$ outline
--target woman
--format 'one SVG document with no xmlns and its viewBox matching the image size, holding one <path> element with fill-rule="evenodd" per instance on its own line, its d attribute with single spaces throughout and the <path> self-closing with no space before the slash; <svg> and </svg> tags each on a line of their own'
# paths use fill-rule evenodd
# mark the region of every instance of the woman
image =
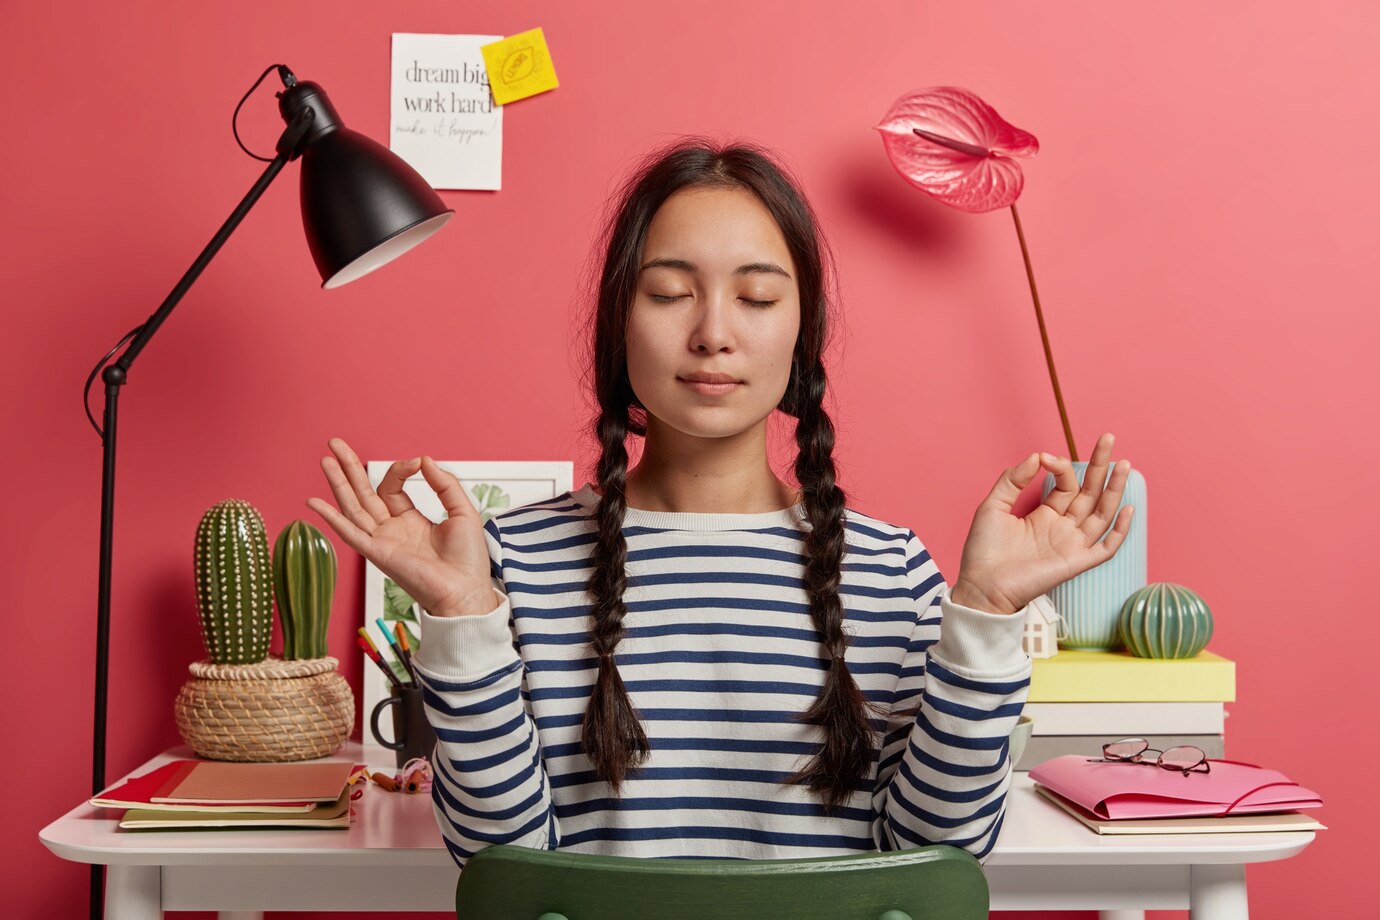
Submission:
<svg viewBox="0 0 1380 920">
<path fill-rule="evenodd" d="M 608 226 L 592 337 L 599 482 L 482 521 L 459 481 L 425 456 L 392 464 L 375 494 L 356 455 L 338 438 L 321 464 L 341 510 L 315 497 L 308 502 L 348 544 L 390 576 L 423 607 L 418 664 L 439 741 L 433 797 L 440 830 L 457 863 L 495 843 L 650 857 L 787 858 L 949 843 L 986 859 L 1001 827 L 1011 767 L 1007 741 L 1026 699 L 1032 664 L 1020 645 L 1026 604 L 1114 554 L 1128 531 L 1132 508 L 1116 513 L 1130 467 L 1123 459 L 1107 479 L 1112 437 L 1098 439 L 1082 489 L 1069 459 L 1035 452 L 1003 473 L 974 516 L 952 588 L 913 531 L 847 507 L 833 463 L 834 429 L 825 408 L 826 262 L 813 214 L 794 180 L 761 149 L 691 139 L 651 156 L 622 188 Z M 776 477 L 768 464 L 766 425 L 776 409 L 796 419 L 796 489 Z M 401 485 L 419 470 L 450 515 L 435 525 L 414 509 Z M 1011 505 L 1044 468 L 1058 484 L 1036 511 L 1017 519 Z M 639 463 L 628 471 L 627 435 L 645 438 Z"/>
</svg>

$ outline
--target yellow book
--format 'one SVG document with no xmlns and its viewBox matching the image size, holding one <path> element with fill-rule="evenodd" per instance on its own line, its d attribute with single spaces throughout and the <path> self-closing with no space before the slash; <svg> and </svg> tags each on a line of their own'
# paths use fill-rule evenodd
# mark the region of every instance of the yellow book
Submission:
<svg viewBox="0 0 1380 920">
<path fill-rule="evenodd" d="M 1033 670 L 1028 702 L 1227 702 L 1235 701 L 1235 663 L 1205 649 L 1190 659 L 1153 659 L 1136 657 L 1126 650 L 1100 651 L 1061 649 L 1053 657 L 1032 659 Z"/>
</svg>

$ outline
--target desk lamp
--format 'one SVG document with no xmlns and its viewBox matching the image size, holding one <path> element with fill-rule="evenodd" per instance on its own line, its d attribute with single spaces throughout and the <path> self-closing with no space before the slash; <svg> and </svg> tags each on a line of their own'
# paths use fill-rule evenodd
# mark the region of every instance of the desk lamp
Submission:
<svg viewBox="0 0 1380 920">
<path fill-rule="evenodd" d="M 133 361 L 286 163 L 301 158 L 300 204 L 307 243 L 326 290 L 337 287 L 370 273 L 404 253 L 438 231 L 454 214 L 415 169 L 382 145 L 345 127 L 325 92 L 314 82 L 299 82 L 286 65 L 269 66 L 237 105 L 231 127 L 242 149 L 252 157 L 270 164 L 152 316 L 125 336 L 88 376 L 83 405 L 104 446 L 97 628 L 93 756 L 93 795 L 105 787 L 106 708 L 117 401 Z M 288 125 L 276 144 L 277 156 L 271 159 L 254 155 L 240 141 L 235 125 L 240 107 L 270 72 L 276 69 L 285 89 L 277 93 L 279 112 Z M 103 429 L 91 415 L 88 397 L 92 381 L 102 368 L 106 397 Z M 93 864 L 91 876 L 91 917 L 101 917 L 102 866 Z M 106 363 L 132 336 L 132 343 L 112 365 Z"/>
</svg>

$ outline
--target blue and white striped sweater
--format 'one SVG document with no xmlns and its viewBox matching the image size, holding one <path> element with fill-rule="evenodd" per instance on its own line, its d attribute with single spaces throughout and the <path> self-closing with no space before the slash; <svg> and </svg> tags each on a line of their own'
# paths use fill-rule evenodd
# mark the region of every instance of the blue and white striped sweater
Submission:
<svg viewBox="0 0 1380 920">
<path fill-rule="evenodd" d="M 441 834 L 458 865 L 483 846 L 501 843 L 611 855 L 695 858 L 780 858 L 830 855 L 949 842 L 985 860 L 1000 830 L 1011 769 L 1006 744 L 1027 696 L 1032 663 L 1020 646 L 1025 612 L 1004 616 L 955 605 L 933 560 L 913 532 L 848 508 L 841 586 L 849 670 L 866 698 L 893 710 L 921 706 L 918 718 L 871 719 L 883 742 L 875 768 L 834 815 L 826 815 L 815 793 L 783 782 L 821 747 L 821 730 L 793 719 L 814 701 L 828 666 L 811 621 L 802 576 L 803 507 L 747 515 L 628 510 L 624 637 L 614 656 L 652 747 L 650 759 L 627 778 L 620 796 L 596 779 L 579 741 L 581 721 L 598 669 L 587 643 L 589 600 L 583 588 L 591 570 L 597 495 L 588 482 L 581 489 L 503 512 L 485 525 L 499 607 L 487 615 L 442 619 L 423 612 L 418 662 L 430 719 L 440 738 L 433 797 Z"/>
</svg>

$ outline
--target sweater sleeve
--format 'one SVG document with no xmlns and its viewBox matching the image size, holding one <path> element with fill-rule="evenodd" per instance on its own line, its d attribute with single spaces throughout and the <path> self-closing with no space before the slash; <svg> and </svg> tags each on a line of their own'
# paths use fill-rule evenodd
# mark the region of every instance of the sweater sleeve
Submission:
<svg viewBox="0 0 1380 920">
<path fill-rule="evenodd" d="M 560 836 L 527 689 L 525 670 L 516 642 L 511 607 L 504 585 L 502 543 L 498 526 L 492 518 L 484 526 L 490 558 L 492 583 L 501 603 L 489 614 L 442 618 L 421 611 L 421 642 L 415 662 L 422 684 L 425 712 L 439 739 L 433 755 L 433 808 L 446 846 L 459 867 L 478 850 L 496 843 L 555 849 Z"/>
<path fill-rule="evenodd" d="M 1010 781 L 1009 737 L 1027 700 L 1033 662 L 1021 647 L 1026 609 L 1007 616 L 955 604 L 935 562 L 913 532 L 907 532 L 906 579 L 917 616 L 903 662 L 879 759 L 874 798 L 874 842 L 879 850 L 903 849 L 939 843 L 960 847 L 984 862 L 1000 833 Z"/>
</svg>

